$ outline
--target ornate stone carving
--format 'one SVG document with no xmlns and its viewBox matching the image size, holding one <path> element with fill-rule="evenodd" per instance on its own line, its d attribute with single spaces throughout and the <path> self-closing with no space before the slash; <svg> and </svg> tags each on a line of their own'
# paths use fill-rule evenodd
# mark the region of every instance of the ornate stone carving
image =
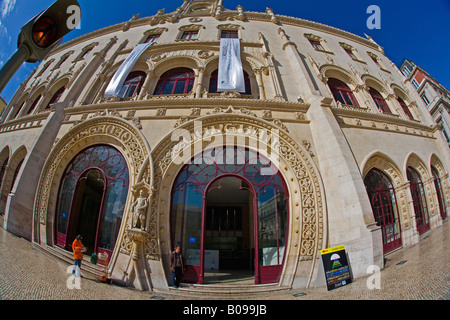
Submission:
<svg viewBox="0 0 450 320">
<path fill-rule="evenodd" d="M 137 131 L 124 120 L 117 117 L 112 117 L 107 111 L 104 116 L 97 116 L 85 121 L 71 128 L 67 134 L 63 136 L 53 148 L 46 162 L 42 171 L 42 177 L 38 185 L 35 206 L 35 220 L 44 225 L 47 223 L 47 217 L 52 215 L 52 222 L 56 211 L 56 207 L 60 178 L 73 157 L 88 146 L 104 143 L 106 142 L 115 146 L 120 150 L 129 163 L 130 181 L 131 186 L 137 178 L 138 171 L 143 165 L 145 160 L 148 156 L 148 152 L 144 141 Z M 125 214 L 131 210 L 125 208 Z"/>
<path fill-rule="evenodd" d="M 298 216 L 302 219 L 294 219 L 293 226 L 301 231 L 296 235 L 292 235 L 293 239 L 291 250 L 299 250 L 300 260 L 311 261 L 323 244 L 324 235 L 323 208 L 320 183 L 309 154 L 311 152 L 299 146 L 287 135 L 280 131 L 279 154 L 287 165 L 283 172 L 287 174 L 286 178 L 296 185 L 300 202 L 292 208 L 292 217 Z M 168 173 L 171 166 L 176 166 L 173 162 L 172 150 L 190 146 L 184 142 L 171 141 L 169 136 L 159 144 L 154 151 L 155 167 L 154 185 L 155 191 L 155 200 L 150 211 L 159 212 L 167 219 L 168 203 L 163 199 L 171 199 L 168 195 L 171 188 L 167 188 L 170 183 L 174 168 L 170 169 L 170 174 Z M 203 133 L 209 132 L 215 135 L 229 133 L 247 136 L 257 139 L 260 130 L 270 130 L 274 127 L 269 124 L 247 116 L 240 116 L 232 113 L 228 114 L 223 113 L 219 115 L 215 115 L 202 119 Z M 194 122 L 188 122 L 181 125 L 184 129 L 193 130 Z M 195 133 L 191 135 L 194 140 L 190 142 L 191 146 L 195 144 L 200 134 Z M 230 131 L 230 126 L 223 126 L 224 123 L 230 124 L 234 129 Z M 185 144 L 178 147 L 181 142 Z M 294 243 L 300 244 L 295 247 Z"/>
<path fill-rule="evenodd" d="M 145 231 L 146 227 L 146 217 L 148 205 L 148 197 L 145 196 L 144 190 L 140 189 L 139 195 L 135 200 L 132 205 L 132 227 L 135 228 L 139 228 L 144 231 Z"/>
</svg>

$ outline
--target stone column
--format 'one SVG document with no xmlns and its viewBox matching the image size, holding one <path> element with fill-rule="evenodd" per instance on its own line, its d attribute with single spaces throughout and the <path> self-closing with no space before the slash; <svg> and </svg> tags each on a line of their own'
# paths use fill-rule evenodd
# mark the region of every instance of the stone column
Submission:
<svg viewBox="0 0 450 320">
<path fill-rule="evenodd" d="M 372 265 L 383 267 L 383 248 L 380 227 L 376 225 L 361 173 L 350 146 L 333 113 L 330 106 L 332 98 L 319 98 L 312 101 L 307 115 L 310 120 L 310 128 L 317 154 L 317 159 L 323 184 L 325 188 L 325 197 L 327 204 L 328 238 L 327 246 L 345 245 L 349 258 L 354 278 L 365 276 L 368 267 Z"/>
<path fill-rule="evenodd" d="M 202 97 L 203 85 L 203 81 L 204 77 L 205 69 L 204 67 L 200 67 L 199 69 L 198 67 L 198 74 L 196 77 L 195 92 L 195 96 L 196 98 L 200 98 Z"/>
<path fill-rule="evenodd" d="M 132 247 L 132 251 L 130 255 L 131 262 L 129 267 L 127 271 L 128 276 L 127 285 L 143 291 L 152 290 L 151 278 L 147 266 L 145 256 L 145 252 L 144 248 L 145 244 L 151 237 L 149 233 L 143 230 L 134 228 L 130 228 L 126 230 L 127 235 L 131 240 L 133 244 Z"/>
</svg>

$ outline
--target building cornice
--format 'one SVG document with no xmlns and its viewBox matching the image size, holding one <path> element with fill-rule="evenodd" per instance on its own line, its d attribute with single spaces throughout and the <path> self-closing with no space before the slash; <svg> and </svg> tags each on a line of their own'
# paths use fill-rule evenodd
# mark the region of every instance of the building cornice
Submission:
<svg viewBox="0 0 450 320">
<path fill-rule="evenodd" d="M 288 25 L 300 27 L 323 32 L 356 42 L 375 50 L 384 54 L 380 49 L 378 45 L 368 39 L 362 37 L 346 31 L 320 23 L 299 18 L 282 15 L 272 15 L 267 13 L 253 12 L 245 12 L 246 21 L 255 21 L 275 23 L 272 17 L 275 16 L 277 25 Z M 124 32 L 136 27 L 149 26 L 154 26 L 160 23 L 172 22 L 176 21 L 174 17 L 176 12 L 157 15 L 136 19 L 134 17 L 130 20 L 96 30 L 64 43 L 52 50 L 49 55 L 50 56 L 76 45 L 99 37 L 118 32 Z M 226 21 L 229 19 L 237 19 L 239 11 L 226 10 L 218 21 Z M 178 15 L 177 19 L 189 18 L 191 15 Z M 211 17 L 211 15 L 205 15 L 201 16 L 195 15 L 194 18 L 207 17 Z"/>
</svg>

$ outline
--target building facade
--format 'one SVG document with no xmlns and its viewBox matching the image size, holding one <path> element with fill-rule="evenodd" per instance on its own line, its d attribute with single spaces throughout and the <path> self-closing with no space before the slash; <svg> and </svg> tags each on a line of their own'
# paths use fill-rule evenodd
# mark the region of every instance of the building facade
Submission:
<svg viewBox="0 0 450 320">
<path fill-rule="evenodd" d="M 113 280 L 143 290 L 168 290 L 170 282 L 169 254 L 177 244 L 181 244 L 186 260 L 184 282 L 209 285 L 209 270 L 220 268 L 250 274 L 256 284 L 269 284 L 285 288 L 301 288 L 325 285 L 321 278 L 320 249 L 345 244 L 354 278 L 365 276 L 368 266 L 383 266 L 384 256 L 393 250 L 419 242 L 422 234 L 441 225 L 445 221 L 450 200 L 448 175 L 450 154 L 437 126 L 424 106 L 418 102 L 421 98 L 375 42 L 329 26 L 292 17 L 277 15 L 269 8 L 264 12 L 248 12 L 240 5 L 234 10 L 225 9 L 221 0 L 186 0 L 175 12 L 166 13 L 162 9 L 154 16 L 142 18 L 135 16 L 128 21 L 89 33 L 55 48 L 19 88 L 3 114 L 0 129 L 0 162 L 1 168 L 0 222 L 6 230 L 29 240 L 56 256 L 69 256 L 74 235 L 82 234 L 89 253 L 96 252 Z M 221 38 L 239 38 L 245 92 L 217 92 Z M 139 58 L 125 80 L 118 96 L 105 98 L 104 93 L 115 73 L 137 45 L 148 42 L 153 43 Z M 85 262 L 84 268 L 97 268 Z"/>
<path fill-rule="evenodd" d="M 412 61 L 405 59 L 400 67 L 400 70 L 418 93 L 435 121 L 441 127 L 441 131 L 450 148 L 450 91 L 446 88 L 429 74 L 426 70 L 417 65 Z"/>
</svg>

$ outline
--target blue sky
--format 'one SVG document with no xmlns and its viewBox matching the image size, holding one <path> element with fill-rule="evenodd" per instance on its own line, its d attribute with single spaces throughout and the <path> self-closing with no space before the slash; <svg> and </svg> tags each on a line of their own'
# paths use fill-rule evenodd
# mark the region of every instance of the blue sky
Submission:
<svg viewBox="0 0 450 320">
<path fill-rule="evenodd" d="M 224 7 L 234 10 L 240 4 L 247 11 L 265 12 L 266 7 L 272 8 L 275 14 L 288 15 L 322 23 L 348 31 L 360 36 L 368 33 L 380 46 L 384 47 L 386 55 L 399 66 L 405 57 L 412 60 L 429 72 L 432 76 L 443 84 L 446 88 L 450 88 L 450 43 L 449 38 L 450 0 L 430 0 L 426 1 L 396 0 L 311 0 L 307 1 L 277 0 L 224 0 Z M 78 0 L 82 9 L 81 29 L 74 30 L 65 37 L 66 41 L 106 26 L 129 20 L 133 14 L 141 13 L 141 17 L 154 15 L 159 9 L 165 8 L 166 12 L 171 12 L 181 5 L 184 0 L 167 0 L 163 2 L 147 0 L 124 1 L 120 0 Z M 15 51 L 20 28 L 34 16 L 52 4 L 55 0 L 0 0 L 0 68 Z M 8 102 L 18 87 L 27 77 L 37 64 L 26 63 L 20 68 L 0 95 Z M 381 29 L 368 30 L 366 22 L 370 15 L 365 12 L 370 5 L 377 5 L 381 10 Z"/>
</svg>

